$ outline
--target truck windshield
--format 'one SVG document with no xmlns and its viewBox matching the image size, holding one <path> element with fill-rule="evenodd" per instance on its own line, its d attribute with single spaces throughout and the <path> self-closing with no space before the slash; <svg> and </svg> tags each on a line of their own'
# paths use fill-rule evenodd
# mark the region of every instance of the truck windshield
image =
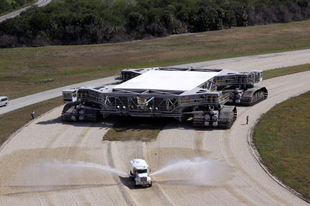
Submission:
<svg viewBox="0 0 310 206">
<path fill-rule="evenodd" d="M 139 174 L 143 173 L 147 173 L 147 169 L 143 169 L 141 170 L 137 170 L 135 171 Z"/>
</svg>

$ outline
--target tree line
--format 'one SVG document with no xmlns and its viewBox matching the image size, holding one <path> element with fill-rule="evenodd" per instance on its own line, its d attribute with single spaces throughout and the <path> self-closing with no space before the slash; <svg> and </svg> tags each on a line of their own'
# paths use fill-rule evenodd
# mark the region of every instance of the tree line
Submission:
<svg viewBox="0 0 310 206">
<path fill-rule="evenodd" d="M 0 15 L 13 11 L 14 11 L 24 6 L 25 5 L 32 3 L 34 3 L 34 0 L 1 0 L 0 3 Z"/>
<path fill-rule="evenodd" d="M 213 30 L 228 29 L 232 27 L 274 23 L 288 22 L 309 19 L 310 15 L 310 0 L 86 0 L 54 0 L 49 5 L 39 8 L 35 6 L 24 12 L 20 16 L 5 21 L 0 24 L 0 47 L 41 46 L 58 45 L 95 44 L 100 43 L 117 42 L 162 37 L 173 34 L 178 34 L 190 32 L 199 32 Z"/>
</svg>

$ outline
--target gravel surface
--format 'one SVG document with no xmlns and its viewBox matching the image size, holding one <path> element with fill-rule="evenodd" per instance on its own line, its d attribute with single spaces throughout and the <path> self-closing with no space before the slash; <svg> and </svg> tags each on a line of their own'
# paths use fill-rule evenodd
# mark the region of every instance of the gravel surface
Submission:
<svg viewBox="0 0 310 206">
<path fill-rule="evenodd" d="M 37 118 L 15 135 L 10 141 L 0 152 L 0 166 L 1 170 L 0 189 L 0 205 L 7 205 L 239 205 L 309 205 L 282 187 L 264 172 L 253 156 L 247 142 L 247 135 L 257 118 L 275 105 L 291 97 L 310 90 L 310 71 L 263 81 L 260 85 L 268 87 L 269 93 L 268 99 L 252 107 L 238 107 L 238 118 L 230 130 L 205 129 L 201 130 L 194 129 L 188 122 L 180 123 L 172 121 L 164 128 L 155 141 L 149 142 L 102 142 L 102 138 L 113 122 L 109 120 L 98 123 L 85 123 L 63 124 L 60 119 L 61 107 L 57 108 L 41 117 Z M 153 176 L 153 188 L 134 189 L 130 180 L 126 175 L 118 175 L 96 169 L 82 167 L 83 163 L 77 161 L 87 162 L 111 167 L 129 173 L 129 161 L 133 158 L 144 158 L 154 171 L 182 159 L 190 159 L 196 157 L 218 160 L 222 166 L 226 167 L 225 174 L 217 166 L 208 171 L 206 176 L 217 174 L 211 182 L 204 179 L 193 184 L 190 180 L 194 172 L 183 174 L 174 172 Z M 271 69 L 285 66 L 296 65 L 298 60 L 303 65 L 305 56 L 301 54 L 296 54 L 289 57 L 267 57 L 251 61 L 245 60 L 227 64 L 213 65 L 212 67 L 224 68 L 241 71 L 247 71 L 255 69 Z M 45 168 L 30 166 L 37 162 L 62 162 L 66 165 L 69 160 L 75 162 L 70 166 L 64 166 L 55 163 L 55 167 Z M 246 115 L 250 116 L 249 125 L 244 124 Z"/>
</svg>

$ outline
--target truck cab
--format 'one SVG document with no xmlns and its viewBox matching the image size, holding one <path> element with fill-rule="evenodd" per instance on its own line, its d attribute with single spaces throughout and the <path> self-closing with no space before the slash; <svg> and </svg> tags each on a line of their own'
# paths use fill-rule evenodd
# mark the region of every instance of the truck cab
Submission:
<svg viewBox="0 0 310 206">
<path fill-rule="evenodd" d="M 139 159 L 134 159 L 130 161 L 131 167 L 130 174 L 132 175 L 135 187 L 140 186 L 147 186 L 151 187 L 152 185 L 152 181 L 150 176 L 149 178 L 150 170 L 150 169 L 145 160 Z"/>
</svg>

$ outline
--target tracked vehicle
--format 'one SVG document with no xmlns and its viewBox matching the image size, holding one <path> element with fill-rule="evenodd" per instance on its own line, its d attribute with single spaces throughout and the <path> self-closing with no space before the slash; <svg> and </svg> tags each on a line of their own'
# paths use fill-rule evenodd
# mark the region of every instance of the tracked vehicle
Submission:
<svg viewBox="0 0 310 206">
<path fill-rule="evenodd" d="M 238 104 L 251 105 L 266 98 L 268 94 L 265 88 L 255 88 L 254 84 L 262 81 L 262 72 L 258 71 L 254 71 L 249 73 L 242 73 L 219 69 L 181 68 L 169 68 L 156 67 L 158 68 L 134 69 L 124 69 L 118 77 L 119 84 L 102 86 L 95 88 L 87 87 L 63 91 L 64 101 L 68 102 L 68 97 L 77 95 L 76 101 L 68 103 L 63 109 L 62 116 L 62 121 L 95 121 L 99 118 L 111 115 L 143 117 L 156 117 L 160 118 L 169 117 L 175 118 L 180 121 L 185 120 L 192 120 L 194 126 L 201 127 L 211 127 L 230 128 L 233 124 L 237 116 L 237 110 L 235 106 L 226 104 Z"/>
<path fill-rule="evenodd" d="M 253 71 L 249 73 L 244 72 L 240 73 L 228 73 L 224 75 L 217 75 L 214 79 L 214 83 L 218 85 L 217 90 L 222 91 L 230 94 L 229 100 L 229 104 L 250 106 L 262 101 L 268 97 L 268 90 L 264 87 L 258 87 L 254 84 L 261 82 L 263 77 L 262 76 L 262 71 Z"/>
</svg>

